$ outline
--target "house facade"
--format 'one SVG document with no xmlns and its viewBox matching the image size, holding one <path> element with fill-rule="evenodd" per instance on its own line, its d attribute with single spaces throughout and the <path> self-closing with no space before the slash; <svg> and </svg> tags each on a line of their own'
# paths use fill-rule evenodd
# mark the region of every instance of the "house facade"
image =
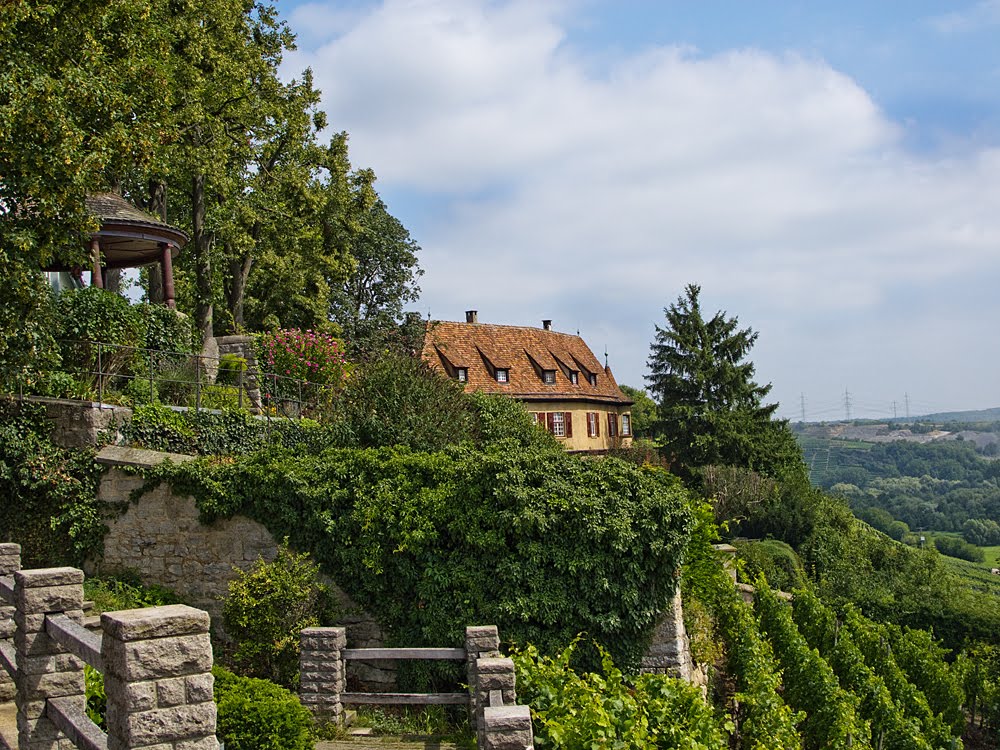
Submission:
<svg viewBox="0 0 1000 750">
<path fill-rule="evenodd" d="M 568 451 L 601 453 L 613 447 L 631 445 L 632 434 L 630 401 L 619 388 L 610 369 L 602 365 L 580 336 L 556 332 L 547 319 L 540 328 L 479 323 L 476 311 L 467 311 L 466 322 L 431 321 L 428 326 L 421 355 L 431 366 L 464 385 L 465 390 L 507 395 L 522 402 L 538 424 L 556 437 Z"/>
</svg>

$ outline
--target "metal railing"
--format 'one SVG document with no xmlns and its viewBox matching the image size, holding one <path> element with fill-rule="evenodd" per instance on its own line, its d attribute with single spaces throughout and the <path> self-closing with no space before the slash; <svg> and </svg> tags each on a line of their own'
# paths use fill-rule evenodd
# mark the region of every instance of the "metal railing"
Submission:
<svg viewBox="0 0 1000 750">
<path fill-rule="evenodd" d="M 269 416 L 301 417 L 329 405 L 336 389 L 332 386 L 257 369 L 255 362 L 240 358 L 116 345 L 101 341 L 65 339 L 58 341 L 64 353 L 64 370 L 101 403 L 110 398 L 193 408 L 197 411 L 225 408 L 247 409 L 253 413 L 263 413 Z M 229 363 L 236 363 L 236 368 L 228 368 Z"/>
</svg>

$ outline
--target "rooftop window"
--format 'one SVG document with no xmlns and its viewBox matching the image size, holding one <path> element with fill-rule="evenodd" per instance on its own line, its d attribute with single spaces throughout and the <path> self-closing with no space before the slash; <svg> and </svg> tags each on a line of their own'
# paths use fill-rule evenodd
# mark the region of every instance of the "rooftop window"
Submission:
<svg viewBox="0 0 1000 750">
<path fill-rule="evenodd" d="M 543 382 L 546 384 L 555 384 L 555 370 L 543 370 Z"/>
<path fill-rule="evenodd" d="M 496 369 L 496 381 L 499 383 L 509 383 L 509 369 Z"/>
</svg>

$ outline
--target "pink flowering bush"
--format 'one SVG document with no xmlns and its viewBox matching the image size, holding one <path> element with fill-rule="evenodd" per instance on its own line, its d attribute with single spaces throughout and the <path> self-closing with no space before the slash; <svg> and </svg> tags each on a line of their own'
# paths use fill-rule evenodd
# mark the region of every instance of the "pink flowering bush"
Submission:
<svg viewBox="0 0 1000 750">
<path fill-rule="evenodd" d="M 268 398 L 298 400 L 301 388 L 302 399 L 308 401 L 328 401 L 336 391 L 340 389 L 347 374 L 349 366 L 344 357 L 344 348 L 340 341 L 330 335 L 310 330 L 290 329 L 260 334 L 257 343 L 258 364 L 262 373 L 262 389 Z"/>
</svg>

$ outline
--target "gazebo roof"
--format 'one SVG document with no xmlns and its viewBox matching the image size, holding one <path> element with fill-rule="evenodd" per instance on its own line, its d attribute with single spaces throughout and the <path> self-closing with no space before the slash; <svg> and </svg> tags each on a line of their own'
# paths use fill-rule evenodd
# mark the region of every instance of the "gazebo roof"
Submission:
<svg viewBox="0 0 1000 750">
<path fill-rule="evenodd" d="M 101 228 L 94 236 L 99 239 L 106 267 L 111 268 L 135 267 L 158 261 L 161 256 L 161 244 L 169 245 L 173 257 L 189 239 L 187 234 L 141 210 L 119 195 L 112 193 L 99 193 L 86 197 L 86 208 L 101 222 Z"/>
<path fill-rule="evenodd" d="M 162 221 L 136 207 L 123 197 L 114 193 L 97 193 L 87 196 L 85 202 L 86 208 L 100 223 L 100 229 L 90 237 L 99 241 L 102 253 L 103 265 L 107 268 L 125 268 L 141 266 L 160 261 L 162 257 L 162 246 L 166 245 L 170 249 L 171 257 L 176 257 L 181 247 L 186 244 L 189 238 L 185 232 Z M 66 266 L 56 262 L 43 270 L 51 271 L 72 270 Z"/>
</svg>

